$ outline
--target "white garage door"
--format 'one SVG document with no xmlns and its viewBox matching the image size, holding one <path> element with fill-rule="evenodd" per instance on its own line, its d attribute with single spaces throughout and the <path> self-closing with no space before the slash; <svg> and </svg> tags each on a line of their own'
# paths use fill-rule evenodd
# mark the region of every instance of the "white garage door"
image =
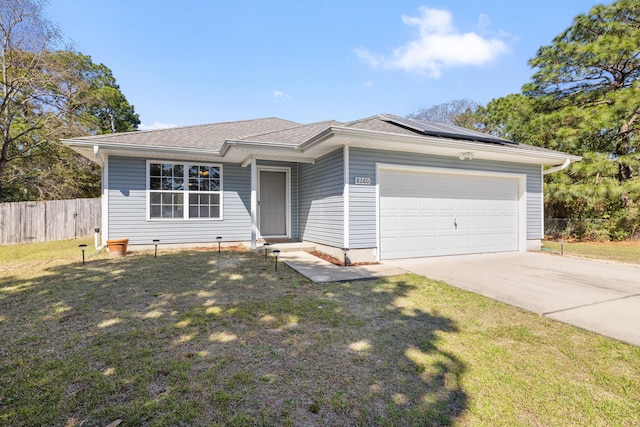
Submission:
<svg viewBox="0 0 640 427">
<path fill-rule="evenodd" d="M 381 170 L 379 175 L 380 195 L 380 235 L 381 259 L 389 259 L 509 251 L 518 251 L 518 180 L 514 178 L 393 170 Z"/>
</svg>

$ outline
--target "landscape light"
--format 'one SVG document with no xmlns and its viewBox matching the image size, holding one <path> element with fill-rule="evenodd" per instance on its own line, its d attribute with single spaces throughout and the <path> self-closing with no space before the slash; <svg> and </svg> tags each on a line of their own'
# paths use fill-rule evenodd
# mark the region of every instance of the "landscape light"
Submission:
<svg viewBox="0 0 640 427">
<path fill-rule="evenodd" d="M 281 251 L 277 249 L 276 249 L 272 251 L 272 252 L 275 258 L 275 270 L 277 273 L 278 269 L 278 257 Z"/>
<path fill-rule="evenodd" d="M 220 236 L 216 237 L 216 238 L 218 245 L 218 253 L 220 256 L 221 250 L 221 242 L 222 238 L 223 237 Z"/>
<path fill-rule="evenodd" d="M 265 250 L 265 262 L 267 259 L 267 257 L 269 249 L 270 243 L 266 242 L 263 245 L 263 246 Z"/>
<path fill-rule="evenodd" d="M 87 247 L 87 244 L 80 244 L 79 247 L 82 251 L 82 263 L 85 264 L 85 251 Z"/>
<path fill-rule="evenodd" d="M 154 258 L 158 257 L 157 256 L 157 251 L 158 245 L 160 241 L 159 239 L 154 239 L 153 241 L 155 248 L 154 254 Z"/>
</svg>

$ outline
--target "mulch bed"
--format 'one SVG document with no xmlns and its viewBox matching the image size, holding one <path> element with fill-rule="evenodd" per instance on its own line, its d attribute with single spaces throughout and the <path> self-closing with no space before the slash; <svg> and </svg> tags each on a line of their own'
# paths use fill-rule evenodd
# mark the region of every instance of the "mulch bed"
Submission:
<svg viewBox="0 0 640 427">
<path fill-rule="evenodd" d="M 325 253 L 318 251 L 312 251 L 308 253 L 336 265 L 340 266 L 344 266 L 344 261 L 331 256 Z M 358 263 L 349 263 L 348 266 L 374 265 L 380 264 L 376 262 L 360 262 Z"/>
</svg>

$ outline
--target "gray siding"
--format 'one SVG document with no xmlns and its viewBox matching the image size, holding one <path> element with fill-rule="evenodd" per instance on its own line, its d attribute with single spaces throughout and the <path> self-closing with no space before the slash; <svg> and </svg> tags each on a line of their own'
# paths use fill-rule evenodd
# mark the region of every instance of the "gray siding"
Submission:
<svg viewBox="0 0 640 427">
<path fill-rule="evenodd" d="M 527 210 L 527 239 L 542 239 L 542 175 L 540 166 L 523 164 L 477 160 L 469 161 L 462 161 L 456 158 L 364 149 L 351 148 L 349 158 L 350 230 L 350 247 L 354 249 L 363 248 L 372 248 L 377 246 L 376 237 L 376 163 L 380 163 L 415 166 L 460 169 L 474 171 L 485 171 L 509 173 L 527 174 L 527 198 L 526 202 Z M 369 186 L 354 185 L 355 177 L 368 177 L 372 180 Z"/>
<path fill-rule="evenodd" d="M 148 221 L 146 217 L 146 160 L 141 158 L 109 157 L 108 169 L 109 227 L 109 238 L 130 238 L 130 244 L 150 244 L 153 239 L 160 239 L 161 243 L 207 243 L 215 241 L 215 236 L 222 236 L 225 241 L 248 241 L 251 237 L 250 201 L 250 168 L 244 168 L 234 164 L 222 164 L 223 184 L 223 220 L 156 220 Z"/>
<path fill-rule="evenodd" d="M 318 159 L 315 164 L 300 164 L 298 177 L 299 203 L 299 217 L 300 237 L 304 240 L 337 247 L 342 247 L 344 242 L 344 235 L 343 231 L 344 223 L 343 172 L 343 149 L 338 149 Z"/>
</svg>

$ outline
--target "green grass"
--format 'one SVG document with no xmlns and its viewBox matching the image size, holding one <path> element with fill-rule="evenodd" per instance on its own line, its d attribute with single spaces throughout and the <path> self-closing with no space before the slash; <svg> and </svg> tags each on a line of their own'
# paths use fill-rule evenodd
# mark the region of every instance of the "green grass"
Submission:
<svg viewBox="0 0 640 427">
<path fill-rule="evenodd" d="M 640 241 L 624 241 L 622 242 L 567 242 L 563 243 L 565 255 L 579 256 L 583 257 L 636 264 L 640 264 Z M 556 253 L 561 253 L 561 244 L 557 241 L 550 241 L 543 241 L 543 250 L 550 250 Z"/>
<path fill-rule="evenodd" d="M 250 252 L 181 251 L 131 254 L 117 260 L 102 253 L 90 256 L 83 267 L 77 241 L 0 248 L 0 426 L 104 426 L 121 419 L 123 426 L 207 425 L 251 426 L 302 425 L 421 426 L 425 425 L 548 426 L 640 425 L 640 349 L 472 294 L 420 276 L 406 275 L 381 280 L 314 285 L 282 264 L 276 274 L 271 263 Z"/>
</svg>

